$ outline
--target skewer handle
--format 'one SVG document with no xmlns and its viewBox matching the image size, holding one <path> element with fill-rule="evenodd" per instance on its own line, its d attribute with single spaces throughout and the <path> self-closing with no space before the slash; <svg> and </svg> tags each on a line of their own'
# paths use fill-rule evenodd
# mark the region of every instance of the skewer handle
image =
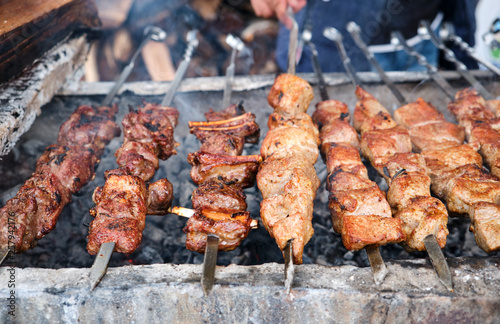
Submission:
<svg viewBox="0 0 500 324">
<path fill-rule="evenodd" d="M 444 44 L 437 36 L 430 26 L 429 22 L 424 20 L 420 23 L 423 25 L 424 36 L 428 36 L 436 47 L 443 51 L 446 59 L 454 64 L 455 64 L 458 73 L 475 89 L 479 92 L 484 99 L 489 100 L 493 99 L 493 97 L 472 75 L 468 70 L 466 66 L 462 62 L 457 59 L 453 51 L 446 47 Z"/>
<path fill-rule="evenodd" d="M 391 91 L 401 105 L 403 105 L 407 103 L 404 97 L 392 81 L 388 77 L 383 69 L 368 48 L 361 36 L 361 30 L 359 26 L 354 22 L 352 21 L 347 24 L 346 28 L 354 40 L 357 45 L 362 51 L 364 55 L 369 61 L 371 65 L 375 68 L 383 81 Z"/>
<path fill-rule="evenodd" d="M 400 31 L 396 31 L 392 33 L 392 38 L 397 44 L 402 46 L 405 52 L 409 55 L 417 59 L 418 63 L 426 68 L 429 75 L 451 100 L 454 100 L 454 91 L 451 86 L 442 76 L 438 74 L 437 68 L 432 65 L 428 63 L 427 59 L 421 54 L 414 50 L 407 42 Z"/>
<path fill-rule="evenodd" d="M 296 20 L 294 16 L 293 10 L 289 5 L 286 12 L 287 16 L 291 19 L 292 23 L 292 28 L 290 32 L 289 46 L 288 55 L 288 69 L 286 73 L 295 75 L 296 71 L 296 59 L 298 40 L 298 25 Z"/>
<path fill-rule="evenodd" d="M 166 37 L 166 32 L 158 27 L 148 26 L 144 31 L 144 38 L 143 40 L 132 56 L 128 65 L 124 68 L 119 77 L 115 83 L 113 87 L 102 102 L 102 106 L 109 106 L 115 96 L 134 68 L 135 62 L 138 56 L 141 52 L 145 45 L 151 40 L 159 42 L 163 41 Z"/>
<path fill-rule="evenodd" d="M 170 106 L 172 102 L 178 87 L 186 72 L 191 60 L 191 57 L 195 48 L 198 46 L 198 40 L 196 36 L 198 31 L 197 30 L 189 31 L 187 36 L 188 46 L 184 54 L 183 61 L 180 63 L 173 80 L 167 93 L 164 97 L 161 103 L 162 106 Z"/>
<path fill-rule="evenodd" d="M 361 82 L 356 73 L 354 68 L 351 63 L 351 61 L 345 49 L 343 42 L 343 38 L 339 31 L 332 27 L 328 27 L 324 29 L 323 34 L 324 37 L 336 43 L 337 47 L 347 74 L 352 83 L 356 86 L 361 86 Z"/>
</svg>

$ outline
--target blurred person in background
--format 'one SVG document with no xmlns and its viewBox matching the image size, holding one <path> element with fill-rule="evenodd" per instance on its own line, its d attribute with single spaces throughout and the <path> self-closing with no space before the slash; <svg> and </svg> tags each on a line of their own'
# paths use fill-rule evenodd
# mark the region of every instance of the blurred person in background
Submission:
<svg viewBox="0 0 500 324">
<path fill-rule="evenodd" d="M 417 33 L 419 22 L 424 19 L 429 21 L 433 30 L 438 31 L 444 21 L 452 22 L 458 35 L 473 47 L 475 43 L 474 35 L 476 28 L 475 9 L 479 0 L 358 0 L 354 1 L 330 0 L 250 0 L 257 16 L 266 17 L 277 17 L 281 23 L 277 41 L 276 58 L 279 69 L 286 72 L 287 64 L 290 21 L 286 14 L 286 7 L 290 5 L 296 14 L 295 18 L 299 26 L 299 38 L 306 22 L 312 24 L 312 41 L 318 50 L 320 64 L 323 72 L 342 72 L 344 69 L 335 44 L 323 36 L 323 30 L 327 27 L 334 27 L 342 33 L 347 53 L 357 71 L 371 71 L 372 67 L 346 30 L 347 23 L 353 21 L 359 25 L 362 31 L 362 36 L 377 60 L 386 71 L 396 70 L 401 71 L 421 71 L 425 70 L 414 58 L 410 57 L 402 50 L 398 50 L 390 43 L 392 31 L 399 30 L 418 52 L 426 56 L 428 62 L 442 69 L 453 69 L 453 65 L 445 60 L 431 41 L 422 39 Z M 305 46 L 296 68 L 297 72 L 313 72 L 309 49 Z M 477 64 L 456 47 L 450 46 L 457 56 L 468 68 L 477 69 Z"/>
</svg>

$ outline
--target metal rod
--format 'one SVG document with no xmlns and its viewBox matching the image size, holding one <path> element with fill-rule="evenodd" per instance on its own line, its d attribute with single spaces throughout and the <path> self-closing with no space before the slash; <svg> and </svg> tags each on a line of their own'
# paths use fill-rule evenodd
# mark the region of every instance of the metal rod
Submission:
<svg viewBox="0 0 500 324">
<path fill-rule="evenodd" d="M 194 49 L 198 46 L 199 42 L 197 38 L 197 30 L 192 30 L 188 32 L 187 37 L 188 45 L 184 54 L 182 62 L 180 63 L 173 80 L 170 85 L 170 87 L 167 93 L 164 97 L 161 103 L 162 106 L 170 106 L 172 102 L 178 87 L 186 72 L 190 62 Z"/>
<path fill-rule="evenodd" d="M 97 256 L 91 268 L 90 275 L 89 274 L 90 282 L 90 290 L 93 291 L 107 272 L 109 261 L 114 251 L 115 246 L 115 242 L 109 242 L 107 243 L 103 243 L 101 246 Z"/>
<path fill-rule="evenodd" d="M 407 42 L 400 31 L 396 31 L 392 33 L 392 38 L 397 44 L 401 45 L 406 53 L 411 56 L 415 58 L 419 64 L 427 69 L 428 74 L 444 92 L 451 100 L 454 100 L 454 96 L 455 92 L 447 81 L 442 76 L 438 74 L 437 68 L 429 63 L 428 62 L 424 55 L 421 54 L 414 50 Z"/>
<path fill-rule="evenodd" d="M 438 275 L 438 278 L 449 291 L 453 292 L 453 283 L 450 270 L 443 253 L 437 241 L 436 236 L 431 234 L 427 236 L 424 240 L 424 244 L 427 252 L 430 258 L 432 264 Z"/>
<path fill-rule="evenodd" d="M 326 27 L 323 32 L 323 36 L 330 40 L 335 42 L 339 51 L 343 64 L 348 76 L 353 84 L 356 86 L 361 86 L 361 82 L 357 75 L 356 76 L 355 70 L 351 63 L 351 61 L 347 54 L 347 53 L 343 44 L 343 38 L 339 31 L 332 27 Z"/>
<path fill-rule="evenodd" d="M 288 53 L 288 68 L 287 73 L 291 74 L 295 74 L 296 70 L 296 55 L 298 40 L 298 25 L 295 19 L 292 7 L 288 7 L 286 12 L 288 17 L 292 20 L 292 28 L 290 32 L 289 48 Z"/>
<path fill-rule="evenodd" d="M 229 106 L 235 72 L 235 61 L 237 52 L 243 50 L 245 46 L 243 42 L 239 38 L 232 35 L 228 34 L 226 38 L 226 42 L 232 49 L 230 64 L 226 70 L 226 81 L 224 90 L 223 95 L 222 106 L 222 110 Z"/>
<path fill-rule="evenodd" d="M 429 22 L 424 20 L 421 23 L 424 29 L 420 29 L 425 32 L 425 35 L 429 36 L 434 45 L 439 49 L 444 52 L 445 58 L 449 61 L 453 63 L 456 67 L 457 72 L 475 89 L 487 100 L 493 99 L 493 97 L 472 75 L 468 70 L 466 66 L 462 62 L 457 59 L 453 51 L 446 47 L 443 42 L 439 39 L 430 26 Z"/>
<path fill-rule="evenodd" d="M 102 103 L 103 106 L 109 106 L 115 96 L 134 68 L 135 62 L 137 58 L 141 52 L 144 46 L 151 40 L 158 42 L 162 42 L 166 37 L 166 32 L 161 29 L 162 28 L 152 26 L 148 26 L 144 31 L 144 38 L 132 56 L 128 64 L 122 71 L 119 77 L 110 91 L 105 98 Z"/>
<path fill-rule="evenodd" d="M 306 25 L 302 34 L 301 38 L 305 44 L 309 47 L 312 55 L 311 56 L 313 67 L 318 79 L 318 87 L 320 94 L 322 101 L 329 100 L 329 96 L 327 91 L 327 87 L 321 68 L 316 47 L 311 41 L 312 37 L 312 25 Z"/>
<path fill-rule="evenodd" d="M 392 81 L 388 77 L 383 69 L 375 58 L 373 54 L 369 50 L 366 44 L 363 40 L 361 36 L 361 30 L 359 26 L 355 22 L 351 21 L 346 26 L 347 30 L 350 34 L 359 48 L 360 48 L 364 55 L 369 61 L 371 65 L 375 68 L 380 76 L 384 82 L 394 95 L 401 105 L 408 103 L 404 97 Z"/>
<path fill-rule="evenodd" d="M 383 281 L 388 272 L 386 266 L 382 257 L 380 253 L 379 245 L 370 245 L 365 247 L 365 250 L 367 254 L 373 274 L 373 277 L 375 284 L 380 285 Z"/>
<path fill-rule="evenodd" d="M 285 270 L 284 268 L 285 278 L 285 288 L 288 295 L 290 292 L 294 277 L 294 273 L 293 252 L 293 244 L 292 246 L 293 239 L 288 240 L 288 241 L 284 250 Z"/>
<path fill-rule="evenodd" d="M 500 76 L 500 68 L 499 68 L 487 60 L 478 55 L 472 47 L 459 36 L 455 34 L 455 32 L 453 24 L 449 22 L 445 22 L 444 27 L 441 31 L 444 35 L 446 40 L 450 40 L 456 44 L 462 50 L 469 56 L 475 60 L 479 63 L 483 65 L 491 71 L 499 76 Z"/>
<path fill-rule="evenodd" d="M 219 239 L 218 235 L 208 234 L 207 237 L 206 249 L 204 259 L 203 266 L 203 270 L 201 279 L 201 283 L 204 294 L 208 296 L 213 287 L 215 278 L 215 270 L 216 266 L 218 249 Z"/>
</svg>

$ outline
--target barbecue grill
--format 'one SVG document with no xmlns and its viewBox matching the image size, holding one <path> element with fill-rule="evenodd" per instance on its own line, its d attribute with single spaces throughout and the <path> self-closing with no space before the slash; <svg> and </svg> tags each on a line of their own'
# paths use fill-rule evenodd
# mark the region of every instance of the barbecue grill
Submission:
<svg viewBox="0 0 500 324">
<path fill-rule="evenodd" d="M 448 242 L 443 251 L 450 266 L 455 289 L 451 293 L 440 283 L 425 252 L 409 253 L 396 244 L 380 247 L 389 274 L 379 286 L 374 284 L 365 251 L 352 252 L 345 249 L 339 235 L 333 232 L 325 187 L 326 167 L 321 159 L 314 165 L 322 184 L 316 196 L 313 222 L 315 234 L 304 249 L 304 264 L 296 266 L 294 281 L 289 295 L 283 288 L 283 255 L 263 227 L 251 232 L 246 240 L 234 251 L 219 253 L 214 289 L 208 297 L 204 296 L 200 283 L 202 255 L 185 249 L 184 219 L 174 215 L 148 216 L 141 246 L 132 254 L 113 254 L 107 275 L 93 293 L 88 290 L 88 274 L 94 258 L 85 251 L 93 189 L 104 184 L 104 171 L 116 167 L 114 153 L 124 139 L 120 136 L 107 145 L 93 181 L 86 185 L 63 211 L 55 230 L 39 241 L 37 247 L 5 261 L 0 274 L 2 305 L 0 315 L 1 322 L 77 322 L 153 322 L 158 321 L 191 323 L 204 321 L 245 322 L 398 322 L 409 321 L 478 322 L 495 323 L 500 317 L 500 252 L 487 254 L 477 247 L 467 219 L 450 217 Z M 0 162 L 3 181 L 0 188 L 0 201 L 2 205 L 12 196 L 33 171 L 36 160 L 47 146 L 55 142 L 59 127 L 79 105 L 100 105 L 114 84 L 107 82 L 78 82 L 71 78 L 54 96 L 50 94 L 36 103 L 43 106 L 38 117 L 35 107 L 30 116 L 10 113 L 15 105 L 21 110 L 30 105 L 12 99 L 12 92 L 6 91 L 0 94 L 0 102 L 6 103 L 6 111 L 17 124 L 17 129 L 8 128 L 0 150 L 7 154 Z M 189 175 L 190 168 L 186 155 L 199 149 L 199 141 L 189 132 L 188 121 L 203 120 L 207 109 L 221 107 L 225 82 L 223 77 L 188 79 L 182 81 L 173 103 L 181 113 L 175 132 L 178 154 L 162 162 L 153 180 L 167 177 L 174 187 L 174 206 L 190 207 L 190 195 L 196 187 Z M 275 75 L 235 76 L 231 103 L 243 102 L 245 109 L 255 114 L 262 133 L 259 144 L 245 146 L 244 155 L 257 154 L 267 129 L 267 120 L 272 110 L 267 103 L 267 95 L 274 81 Z M 457 122 L 446 108 L 449 99 L 425 73 L 388 72 L 388 76 L 409 102 L 421 97 L 430 102 L 450 121 Z M 121 107 L 138 106 L 145 102 L 160 102 L 171 84 L 164 82 L 136 82 L 124 84 L 114 101 Z M 356 101 L 353 84 L 345 73 L 326 73 L 325 80 L 330 97 L 348 104 L 351 114 Z M 390 109 L 397 108 L 398 104 L 377 73 L 357 73 L 366 89 Z M 489 71 L 470 71 L 491 93 L 500 96 L 500 79 Z M 29 89 L 47 89 L 49 85 L 35 81 L 37 74 L 47 73 L 47 67 L 37 67 L 21 83 Z M 259 214 L 260 192 L 254 187 L 246 190 L 248 209 L 255 219 Z M 458 72 L 438 72 L 457 91 L 469 85 Z M 8 299 L 12 294 L 7 288 L 13 270 L 15 274 L 16 317 L 10 316 Z M 316 75 L 298 74 L 314 86 L 314 104 L 320 100 Z M 366 164 L 370 176 L 384 189 L 385 182 L 370 165 Z M 48 72 L 68 76 L 79 75 L 76 69 Z M 3 89 L 19 89 L 20 84 L 12 83 Z M 116 120 L 121 121 L 126 109 L 122 109 Z"/>
</svg>

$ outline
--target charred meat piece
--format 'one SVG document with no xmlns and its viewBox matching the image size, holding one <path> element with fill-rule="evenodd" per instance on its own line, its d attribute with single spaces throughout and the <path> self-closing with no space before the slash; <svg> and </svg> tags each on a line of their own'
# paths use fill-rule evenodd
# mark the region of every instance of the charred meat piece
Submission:
<svg viewBox="0 0 500 324">
<path fill-rule="evenodd" d="M 147 199 L 147 215 L 164 215 L 168 213 L 168 209 L 171 207 L 174 196 L 173 195 L 173 186 L 168 180 L 164 178 L 151 183 L 147 187 L 148 196 Z"/>
<path fill-rule="evenodd" d="M 298 114 L 307 112 L 309 106 L 314 96 L 312 88 L 308 82 L 294 75 L 288 74 L 282 74 L 277 76 L 271 89 L 268 95 L 268 102 L 270 106 L 274 108 L 274 112 L 287 117 L 292 117 L 298 115 Z"/>
<path fill-rule="evenodd" d="M 154 175 L 159 166 L 158 152 L 154 143 L 145 143 L 134 141 L 127 141 L 127 139 L 116 152 L 115 155 L 117 163 L 121 169 L 125 170 L 127 174 L 130 174 L 138 177 L 146 181 L 150 180 Z"/>
<path fill-rule="evenodd" d="M 233 213 L 210 211 L 203 210 L 190 217 L 183 231 L 187 234 L 186 241 L 186 247 L 190 250 L 195 251 L 200 253 L 204 253 L 206 248 L 206 239 L 208 234 L 213 234 L 219 236 L 219 251 L 228 251 L 233 250 L 241 244 L 241 241 L 247 237 L 251 229 L 251 222 L 250 213 L 245 211 L 240 211 Z"/>
<path fill-rule="evenodd" d="M 132 253 L 137 248 L 141 241 L 144 228 L 147 209 L 147 193 L 146 186 L 143 180 L 135 176 L 129 175 L 119 175 L 111 174 L 107 179 L 102 189 L 95 192 L 93 198 L 96 205 L 90 210 L 90 214 L 95 218 L 91 223 L 88 239 L 87 250 L 90 254 L 94 255 L 98 253 L 101 245 L 108 242 L 116 242 L 115 251 L 121 253 Z"/>
<path fill-rule="evenodd" d="M 191 170 L 191 177 L 195 184 L 199 185 L 209 180 L 223 175 L 227 180 L 232 181 L 244 188 L 252 187 L 255 182 L 255 177 L 259 165 L 262 160 L 261 155 L 241 156 L 228 156 L 218 155 L 199 151 L 197 152 L 188 154 L 188 161 L 193 167 Z"/>
<path fill-rule="evenodd" d="M 245 141 L 241 137 L 233 135 L 220 133 L 222 134 L 215 134 L 204 139 L 199 151 L 219 155 L 227 155 L 234 156 L 241 155 L 243 150 Z"/>
<path fill-rule="evenodd" d="M 222 211 L 227 210 L 244 211 L 247 209 L 246 196 L 238 185 L 234 181 L 230 181 L 221 176 L 211 179 L 202 183 L 192 194 L 192 205 L 195 210 L 205 210 Z"/>
<path fill-rule="evenodd" d="M 358 99 L 354 112 L 353 121 L 354 128 L 362 135 L 367 131 L 389 129 L 398 125 L 392 118 L 388 110 L 384 107 L 369 93 L 360 87 L 358 86 L 355 93 Z"/>
<path fill-rule="evenodd" d="M 167 107 L 156 104 L 147 103 L 144 107 L 140 108 L 137 112 L 131 111 L 125 116 L 122 122 L 124 133 L 125 142 L 130 141 L 151 144 L 155 149 L 154 153 L 159 159 L 166 160 L 172 155 L 176 154 L 175 147 L 179 144 L 175 142 L 173 134 L 179 115 L 177 109 L 171 107 Z"/>
<path fill-rule="evenodd" d="M 225 120 L 220 120 L 209 122 L 189 122 L 190 132 L 196 136 L 200 141 L 204 142 L 208 138 L 220 134 L 225 134 L 240 137 L 248 143 L 256 143 L 260 135 L 260 129 L 255 120 L 255 115 L 251 113 L 245 113 L 245 114 Z"/>
<path fill-rule="evenodd" d="M 475 204 L 473 213 L 470 214 L 471 220 L 470 230 L 474 232 L 477 245 L 482 249 L 488 253 L 495 251 L 500 249 L 500 231 L 500 205 L 493 203 L 483 202 Z"/>
</svg>

